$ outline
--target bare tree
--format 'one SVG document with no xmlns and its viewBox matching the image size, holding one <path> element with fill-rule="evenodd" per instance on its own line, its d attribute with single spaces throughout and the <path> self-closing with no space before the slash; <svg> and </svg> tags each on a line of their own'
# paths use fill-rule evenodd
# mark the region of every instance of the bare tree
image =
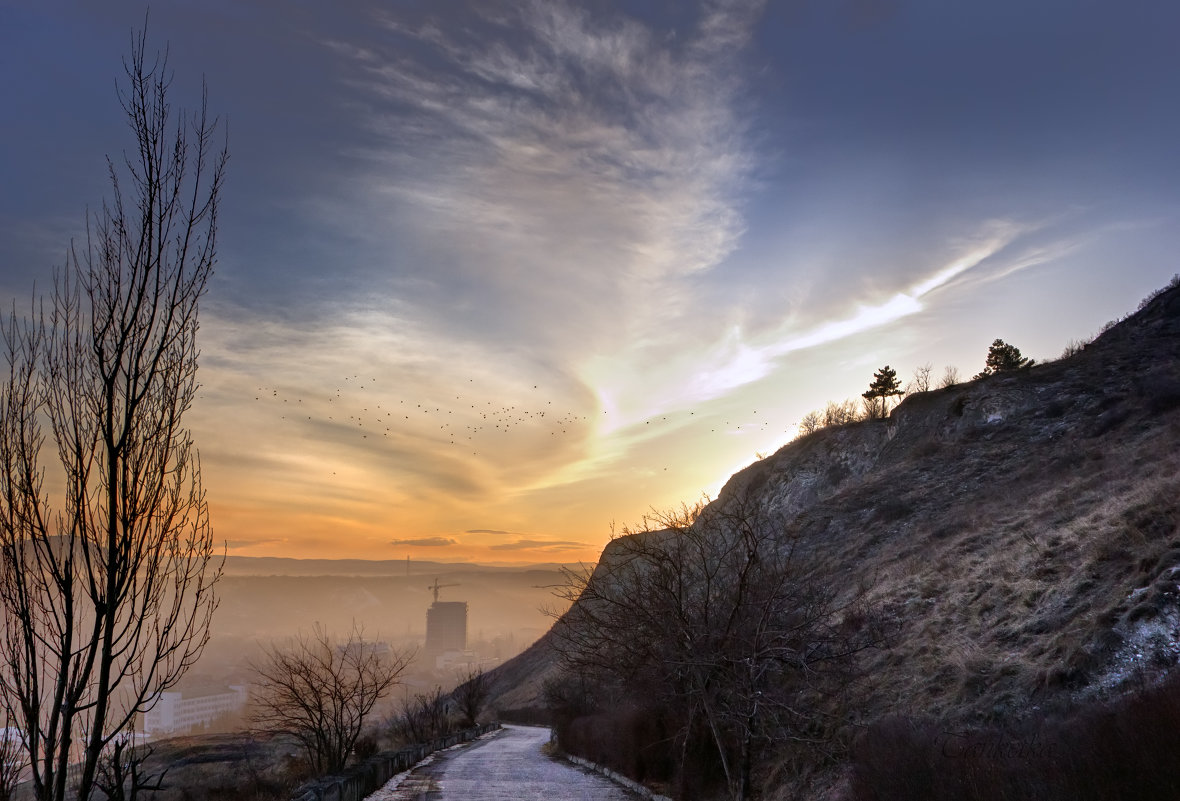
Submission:
<svg viewBox="0 0 1180 801">
<path fill-rule="evenodd" d="M 595 570 L 568 573 L 564 597 L 575 602 L 553 629 L 556 647 L 568 669 L 617 687 L 617 694 L 639 695 L 679 711 L 681 749 L 686 749 L 698 731 L 709 736 L 732 798 L 750 797 L 752 770 L 773 742 L 816 738 L 818 711 L 800 700 L 846 673 L 855 653 L 876 643 L 860 607 L 861 594 L 837 584 L 797 548 L 798 540 L 771 517 L 741 497 L 732 496 L 713 504 L 701 504 L 648 518 L 638 530 L 624 529 Z M 677 762 L 686 765 L 685 752 Z"/>
<path fill-rule="evenodd" d="M 854 422 L 860 419 L 857 403 L 849 398 L 841 403 L 829 401 L 825 407 L 823 414 L 823 423 L 825 427 L 838 426 Z"/>
<path fill-rule="evenodd" d="M 840 426 L 861 420 L 860 407 L 855 401 L 848 399 L 842 402 L 829 401 L 822 411 L 813 411 L 804 416 L 799 425 L 800 436 L 805 436 L 824 428 Z"/>
<path fill-rule="evenodd" d="M 163 782 L 168 769 L 164 769 L 159 773 L 149 773 L 144 765 L 154 752 L 151 745 L 137 744 L 132 733 L 127 736 L 116 740 L 104 751 L 97 768 L 95 784 L 108 801 L 135 801 L 141 793 L 158 791 L 164 788 Z"/>
<path fill-rule="evenodd" d="M 448 700 L 441 687 L 436 686 L 431 690 L 405 697 L 395 723 L 396 728 L 402 739 L 407 743 L 423 743 L 445 734 L 451 730 Z"/>
<path fill-rule="evenodd" d="M 930 390 L 933 365 L 928 362 L 914 369 L 912 382 L 907 388 L 907 394 L 926 392 Z"/>
<path fill-rule="evenodd" d="M 227 153 L 212 147 L 217 122 L 206 117 L 204 97 L 197 113 L 173 116 L 167 98 L 171 76 L 164 56 L 146 59 L 145 32 L 135 33 L 118 95 L 135 141 L 120 163 L 107 159 L 113 195 L 88 222 L 85 248 L 70 247 L 48 301 L 34 302 L 32 319 L 18 320 L 15 311 L 2 327 L 9 371 L 0 394 L 0 601 L 4 621 L 0 644 L 0 691 L 6 711 L 25 731 L 35 797 L 43 801 L 65 801 L 67 765 L 80 763 L 77 798 L 90 799 L 102 753 L 196 661 L 206 642 L 220 573 L 196 449 L 181 420 L 196 396 L 198 306 L 214 264 L 218 206 Z M 60 467 L 46 483 L 47 460 Z M 48 486 L 61 497 L 51 508 Z M 55 460 L 43 458 L 46 442 Z"/>
<path fill-rule="evenodd" d="M 266 649 L 263 663 L 254 666 L 258 685 L 252 716 L 255 727 L 263 731 L 289 734 L 300 742 L 312 770 L 321 775 L 337 773 L 344 768 L 367 719 L 377 702 L 390 694 L 410 660 L 412 653 L 392 651 L 386 644 L 366 641 L 362 630 L 355 625 L 344 642 L 335 641 L 322 627 L 317 627 L 284 646 L 272 645 Z"/>
<path fill-rule="evenodd" d="M 6 724 L 0 729 L 0 801 L 13 801 L 17 786 L 21 779 L 22 774 L 28 765 L 27 750 L 20 730 L 7 724 L 11 722 L 6 715 L 0 714 L 0 720 Z"/>
<path fill-rule="evenodd" d="M 474 726 L 480 713 L 484 706 L 490 693 L 490 679 L 481 667 L 471 666 L 459 676 L 459 683 L 451 693 L 451 697 L 463 719 L 463 724 L 467 726 Z"/>
<path fill-rule="evenodd" d="M 957 385 L 961 381 L 958 369 L 951 365 L 945 367 L 943 375 L 939 383 L 939 388 L 947 388 Z"/>
<path fill-rule="evenodd" d="M 798 426 L 799 436 L 807 436 L 820 430 L 824 427 L 823 420 L 820 412 L 813 410 L 804 415 Z"/>
</svg>

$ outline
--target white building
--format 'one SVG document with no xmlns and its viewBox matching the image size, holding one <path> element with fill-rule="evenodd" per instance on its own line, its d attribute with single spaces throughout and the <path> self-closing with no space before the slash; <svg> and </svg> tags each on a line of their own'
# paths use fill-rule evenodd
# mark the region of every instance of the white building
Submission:
<svg viewBox="0 0 1180 801">
<path fill-rule="evenodd" d="M 227 689 L 220 691 L 192 692 L 186 693 L 175 691 L 161 693 L 152 709 L 144 715 L 144 734 L 154 736 L 183 733 L 197 726 L 205 726 L 223 715 L 244 709 L 248 696 L 247 686 L 241 685 L 230 685 Z"/>
</svg>

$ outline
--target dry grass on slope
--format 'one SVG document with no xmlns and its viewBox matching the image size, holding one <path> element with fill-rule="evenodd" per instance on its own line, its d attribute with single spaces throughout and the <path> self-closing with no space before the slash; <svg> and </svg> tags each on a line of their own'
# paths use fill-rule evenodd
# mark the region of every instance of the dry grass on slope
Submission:
<svg viewBox="0 0 1180 801">
<path fill-rule="evenodd" d="M 1180 457 L 1157 437 L 1144 436 L 1107 455 L 1097 464 L 1081 459 L 1072 470 L 1059 469 L 1051 484 L 1001 470 L 980 477 L 949 520 L 937 512 L 945 493 L 911 498 L 911 513 L 902 525 L 873 527 L 849 541 L 842 557 L 876 572 L 876 604 L 898 624 L 891 648 L 879 652 L 867 667 L 876 690 L 860 711 L 868 718 L 905 707 L 940 716 L 993 719 L 1023 712 L 1030 704 L 1059 703 L 1100 678 L 1100 671 L 1119 651 L 1129 625 L 1157 614 L 1175 597 L 1174 581 L 1134 595 L 1136 589 L 1153 586 L 1180 562 L 1180 541 L 1176 534 Z M 1130 463 L 1145 456 L 1152 459 L 1158 475 L 1135 474 Z"/>
<path fill-rule="evenodd" d="M 265 735 L 257 736 L 244 732 L 179 737 L 155 742 L 151 746 L 153 752 L 146 764 L 147 774 L 155 776 L 163 775 L 163 786 L 160 791 L 149 793 L 149 797 L 163 801 L 283 801 L 291 798 L 295 788 L 309 777 L 298 744 L 288 738 Z"/>
<path fill-rule="evenodd" d="M 552 645 L 552 633 L 547 633 L 522 653 L 488 673 L 490 684 L 488 706 L 495 718 L 505 722 L 540 724 L 549 723 L 549 713 L 543 700 L 545 683 L 556 677 L 559 672 L 557 654 Z"/>
<path fill-rule="evenodd" d="M 1165 634 L 1179 607 L 1180 545 L 1180 291 L 1172 289 L 1082 353 L 1063 361 L 909 398 L 887 423 L 864 423 L 816 433 L 736 476 L 724 493 L 757 491 L 850 585 L 870 582 L 875 606 L 895 627 L 891 645 L 877 652 L 865 667 L 871 679 L 856 716 L 867 721 L 903 708 L 954 719 L 995 720 L 1041 707 L 1054 707 L 1117 684 L 1129 668 L 1162 669 L 1176 662 L 1177 650 Z M 1155 643 L 1145 643 L 1144 631 L 1157 635 Z"/>
<path fill-rule="evenodd" d="M 829 575 L 852 590 L 868 584 L 873 608 L 891 629 L 891 639 L 862 662 L 865 681 L 850 689 L 836 713 L 848 724 L 843 736 L 850 742 L 865 725 L 904 712 L 955 725 L 988 723 L 1008 725 L 1119 691 L 1129 677 L 1165 673 L 1177 663 L 1180 618 L 1180 289 L 1172 288 L 1078 354 L 1055 362 L 906 398 L 889 419 L 819 430 L 740 472 L 726 486 L 717 502 L 753 498 L 823 564 Z M 521 681 L 551 667 L 553 656 L 537 650 Z"/>
</svg>

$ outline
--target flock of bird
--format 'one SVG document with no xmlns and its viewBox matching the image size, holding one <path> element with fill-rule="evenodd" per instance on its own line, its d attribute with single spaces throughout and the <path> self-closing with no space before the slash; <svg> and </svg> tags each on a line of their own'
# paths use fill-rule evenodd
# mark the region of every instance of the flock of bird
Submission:
<svg viewBox="0 0 1180 801">
<path fill-rule="evenodd" d="M 376 378 L 345 377 L 328 397 L 301 397 L 289 394 L 280 387 L 256 387 L 254 400 L 283 406 L 280 419 L 327 424 L 355 429 L 361 439 L 396 436 L 408 426 L 419 432 L 423 423 L 449 445 L 475 444 L 481 434 L 507 433 L 514 428 L 531 427 L 534 431 L 541 428 L 553 437 L 576 433 L 575 428 L 588 422 L 588 416 L 574 411 L 555 411 L 552 401 L 546 401 L 543 408 L 529 408 L 513 404 L 498 405 L 492 401 L 474 400 L 461 394 L 455 395 L 452 402 L 379 399 Z M 325 400 L 330 405 L 326 411 L 321 403 Z"/>
<path fill-rule="evenodd" d="M 573 410 L 555 411 L 552 401 L 538 402 L 529 406 L 499 403 L 476 398 L 474 393 L 456 394 L 446 402 L 387 398 L 380 391 L 377 378 L 355 375 L 343 377 L 337 387 L 326 396 L 290 394 L 281 387 L 256 387 L 255 402 L 276 405 L 282 419 L 352 430 L 358 438 L 376 440 L 408 434 L 420 434 L 425 429 L 450 446 L 471 448 L 472 455 L 478 455 L 481 447 L 488 445 L 486 435 L 507 434 L 514 430 L 534 435 L 547 433 L 552 438 L 584 433 L 590 422 L 589 416 Z M 770 421 L 753 410 L 755 421 L 733 425 L 728 421 L 713 421 L 709 432 L 748 433 L 769 430 Z M 657 416 L 643 422 L 645 426 L 660 425 L 696 417 L 695 411 Z"/>
</svg>

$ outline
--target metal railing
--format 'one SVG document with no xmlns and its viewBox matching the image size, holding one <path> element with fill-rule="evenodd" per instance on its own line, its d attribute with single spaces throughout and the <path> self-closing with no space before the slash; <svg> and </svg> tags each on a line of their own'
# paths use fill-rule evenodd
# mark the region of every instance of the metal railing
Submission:
<svg viewBox="0 0 1180 801">
<path fill-rule="evenodd" d="M 301 786 L 292 797 L 291 801 L 360 801 L 380 788 L 394 776 L 410 769 L 430 754 L 474 739 L 500 727 L 498 722 L 478 726 L 395 751 L 383 752 L 347 769 L 344 774 L 319 778 Z"/>
</svg>

